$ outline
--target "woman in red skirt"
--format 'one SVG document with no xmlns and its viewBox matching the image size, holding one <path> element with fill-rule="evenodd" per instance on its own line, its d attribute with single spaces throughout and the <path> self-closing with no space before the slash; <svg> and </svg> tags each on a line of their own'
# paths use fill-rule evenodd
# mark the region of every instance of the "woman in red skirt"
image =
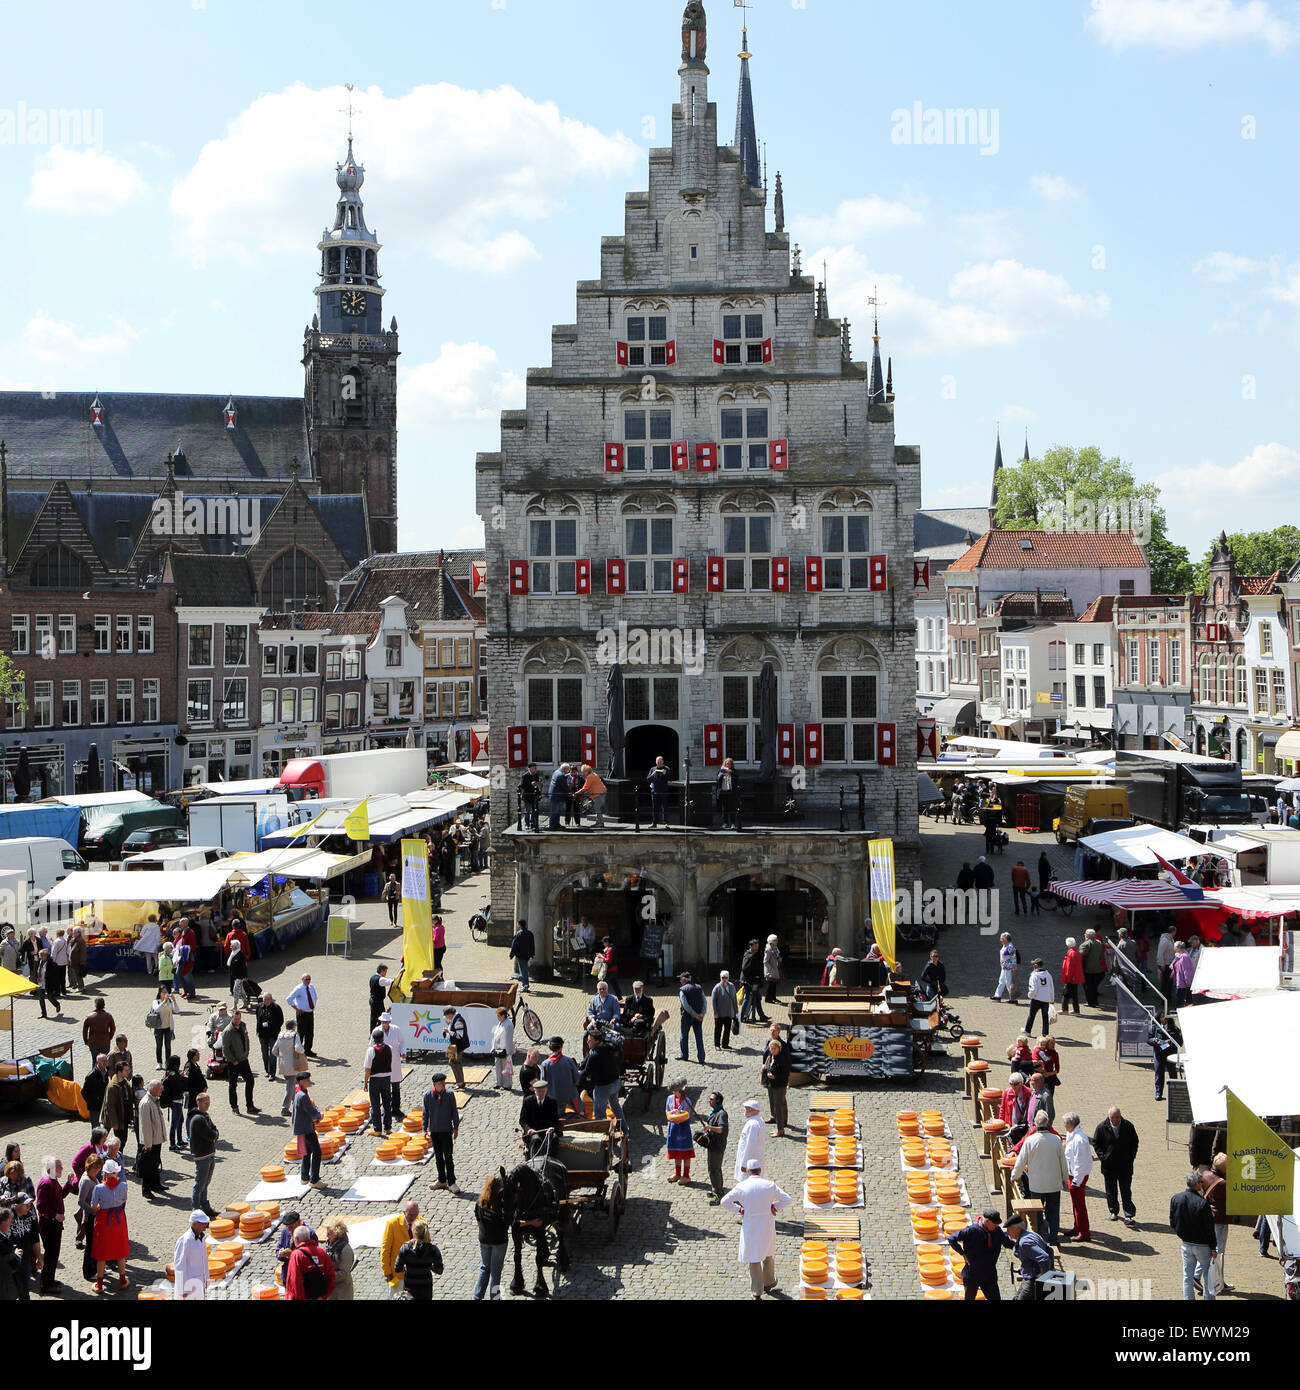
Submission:
<svg viewBox="0 0 1300 1390">
<path fill-rule="evenodd" d="M 102 1182 L 96 1186 L 92 1195 L 91 1209 L 94 1214 L 92 1249 L 96 1265 L 95 1293 L 101 1293 L 106 1264 L 114 1261 L 118 1268 L 120 1288 L 127 1288 L 126 1261 L 129 1250 L 129 1239 L 125 1211 L 127 1188 L 121 1177 L 121 1165 L 114 1160 L 104 1164 Z"/>
<path fill-rule="evenodd" d="M 667 1129 L 667 1157 L 674 1162 L 674 1174 L 668 1177 L 667 1182 L 690 1183 L 690 1163 L 694 1156 L 694 1146 L 690 1126 L 694 1113 L 694 1106 L 686 1093 L 686 1081 L 682 1079 L 674 1083 L 666 1105 Z"/>
</svg>

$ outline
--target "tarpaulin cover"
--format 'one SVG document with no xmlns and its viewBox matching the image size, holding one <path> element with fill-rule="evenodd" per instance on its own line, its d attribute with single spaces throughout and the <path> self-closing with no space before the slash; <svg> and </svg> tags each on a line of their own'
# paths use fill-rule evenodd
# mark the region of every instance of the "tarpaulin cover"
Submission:
<svg viewBox="0 0 1300 1390">
<path fill-rule="evenodd" d="M 81 818 L 78 808 L 59 805 L 18 804 L 0 807 L 0 840 L 24 837 L 53 837 L 62 839 L 75 848 L 78 842 Z"/>
</svg>

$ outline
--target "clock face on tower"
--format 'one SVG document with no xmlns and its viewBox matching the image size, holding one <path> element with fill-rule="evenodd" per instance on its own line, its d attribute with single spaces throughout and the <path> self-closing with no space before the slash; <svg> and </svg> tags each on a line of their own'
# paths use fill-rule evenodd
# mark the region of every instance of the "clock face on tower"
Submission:
<svg viewBox="0 0 1300 1390">
<path fill-rule="evenodd" d="M 352 317 L 364 316 L 367 309 L 367 297 L 364 293 L 353 291 L 343 293 L 341 303 L 342 310 L 345 315 Z"/>
</svg>

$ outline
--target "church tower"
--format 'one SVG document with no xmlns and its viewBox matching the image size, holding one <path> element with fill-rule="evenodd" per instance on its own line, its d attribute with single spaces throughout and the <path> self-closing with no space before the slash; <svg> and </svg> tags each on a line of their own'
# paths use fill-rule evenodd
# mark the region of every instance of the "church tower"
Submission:
<svg viewBox="0 0 1300 1390">
<path fill-rule="evenodd" d="M 355 158 L 350 134 L 346 157 L 335 169 L 339 193 L 333 226 L 325 231 L 319 244 L 318 308 L 304 341 L 305 390 L 312 474 L 325 494 L 364 494 L 367 501 L 371 553 L 396 551 L 396 372 L 398 341 L 395 318 L 386 332 L 382 327 L 383 296 L 378 263 L 381 245 L 376 234 L 367 227 L 360 193 L 366 170 Z"/>
</svg>

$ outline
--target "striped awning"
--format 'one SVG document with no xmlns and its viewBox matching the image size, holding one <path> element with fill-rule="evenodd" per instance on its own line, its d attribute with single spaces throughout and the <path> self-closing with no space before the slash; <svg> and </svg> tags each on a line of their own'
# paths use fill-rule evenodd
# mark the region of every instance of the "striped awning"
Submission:
<svg viewBox="0 0 1300 1390">
<path fill-rule="evenodd" d="M 1121 879 L 1109 881 L 1052 881 L 1048 891 L 1074 902 L 1099 906 L 1123 907 L 1128 910 L 1191 910 L 1217 906 L 1208 893 L 1203 901 L 1192 902 L 1175 886 L 1160 880 Z"/>
</svg>

